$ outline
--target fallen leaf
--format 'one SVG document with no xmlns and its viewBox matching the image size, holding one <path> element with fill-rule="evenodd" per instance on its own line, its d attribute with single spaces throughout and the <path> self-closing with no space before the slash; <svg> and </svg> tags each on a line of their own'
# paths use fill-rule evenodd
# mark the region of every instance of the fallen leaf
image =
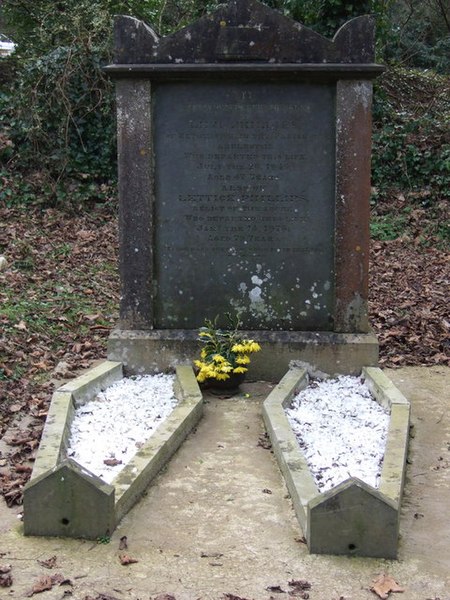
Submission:
<svg viewBox="0 0 450 600">
<path fill-rule="evenodd" d="M 125 550 L 128 548 L 127 537 L 128 536 L 122 536 L 120 539 L 119 546 L 119 550 Z"/>
<path fill-rule="evenodd" d="M 402 593 L 406 590 L 399 586 L 395 580 L 390 576 L 385 574 L 381 574 L 373 581 L 373 585 L 370 589 L 376 594 L 383 600 L 387 600 L 389 596 L 390 592 L 397 593 Z"/>
<path fill-rule="evenodd" d="M 45 575 L 36 580 L 33 585 L 31 590 L 27 594 L 28 598 L 38 593 L 52 589 L 53 585 L 62 584 L 69 582 L 63 575 L 59 574 L 55 574 L 51 576 Z"/>
<path fill-rule="evenodd" d="M 15 467 L 16 472 L 21 473 L 29 473 L 32 471 L 32 467 L 31 467 L 27 465 L 16 464 Z"/>
<path fill-rule="evenodd" d="M 56 555 L 55 555 L 45 560 L 38 560 L 37 562 L 42 566 L 48 569 L 51 569 L 55 567 L 57 558 Z"/>
<path fill-rule="evenodd" d="M 10 572 L 12 567 L 11 565 L 0 565 L 0 574 L 5 574 Z"/>
<path fill-rule="evenodd" d="M 9 368 L 3 363 L 0 363 L 0 369 L 2 369 L 3 370 L 5 375 L 9 378 L 10 377 L 13 375 L 13 371 Z"/>
<path fill-rule="evenodd" d="M 30 597 L 37 593 L 40 593 L 44 591 L 52 589 L 53 585 L 52 576 L 41 576 L 33 585 L 31 590 L 27 594 L 28 597 Z"/>
<path fill-rule="evenodd" d="M 120 557 L 119 558 L 121 565 L 125 566 L 131 564 L 137 563 L 139 562 L 138 560 L 133 558 L 126 554 L 122 554 L 118 556 Z"/>
<path fill-rule="evenodd" d="M 311 589 L 311 584 L 306 580 L 292 580 L 288 582 L 289 586 L 294 588 L 295 590 L 299 590 L 301 591 Z"/>
<path fill-rule="evenodd" d="M 270 450 L 272 447 L 272 443 L 271 445 L 270 439 L 267 433 L 263 433 L 265 434 L 261 434 L 258 440 L 257 446 L 261 447 L 264 449 Z"/>
<path fill-rule="evenodd" d="M 294 538 L 294 541 L 298 543 L 307 544 L 307 540 L 306 540 L 305 536 L 301 536 L 303 537 L 298 537 Z"/>
<path fill-rule="evenodd" d="M 116 466 L 123 463 L 122 462 L 122 461 L 118 459 L 114 458 L 109 458 L 111 459 L 106 459 L 102 462 L 106 465 L 109 466 Z"/>
<path fill-rule="evenodd" d="M 279 593 L 287 593 L 278 585 L 274 586 L 270 586 L 266 587 L 266 590 L 270 592 Z"/>
<path fill-rule="evenodd" d="M 13 583 L 13 581 L 12 577 L 10 573 L 6 573 L 4 574 L 0 574 L 0 587 L 11 587 Z"/>
<path fill-rule="evenodd" d="M 118 598 L 106 594 L 100 593 L 94 598 L 93 596 L 85 596 L 84 600 L 118 600 Z"/>
<path fill-rule="evenodd" d="M 84 318 L 89 321 L 94 321 L 101 317 L 101 314 L 98 313 L 96 314 L 85 315 Z"/>
</svg>

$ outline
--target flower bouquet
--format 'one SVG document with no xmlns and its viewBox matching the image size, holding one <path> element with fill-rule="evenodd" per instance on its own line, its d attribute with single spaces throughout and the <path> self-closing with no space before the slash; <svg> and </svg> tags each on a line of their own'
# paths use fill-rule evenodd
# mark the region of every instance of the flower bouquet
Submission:
<svg viewBox="0 0 450 600">
<path fill-rule="evenodd" d="M 255 341 L 243 338 L 239 330 L 240 322 L 238 317 L 234 318 L 227 312 L 226 317 L 230 324 L 230 329 L 222 329 L 217 327 L 218 316 L 212 321 L 205 318 L 205 325 L 199 329 L 199 340 L 202 344 L 200 359 L 193 361 L 198 370 L 196 379 L 201 383 L 207 383 L 216 388 L 229 389 L 238 387 L 245 377 L 250 361 L 249 355 L 260 350 L 260 345 Z"/>
</svg>

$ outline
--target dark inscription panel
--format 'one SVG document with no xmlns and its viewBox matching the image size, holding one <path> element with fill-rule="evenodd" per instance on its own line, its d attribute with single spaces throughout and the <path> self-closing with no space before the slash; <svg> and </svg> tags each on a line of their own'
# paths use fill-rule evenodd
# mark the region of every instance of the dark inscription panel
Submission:
<svg viewBox="0 0 450 600">
<path fill-rule="evenodd" d="M 240 313 L 245 328 L 277 330 L 330 330 L 334 295 L 333 274 L 335 131 L 334 87 L 325 85 L 237 83 L 163 84 L 157 87 L 154 94 L 156 227 L 155 272 L 156 276 L 155 323 L 156 328 L 198 328 L 204 320 L 229 311 Z"/>
</svg>

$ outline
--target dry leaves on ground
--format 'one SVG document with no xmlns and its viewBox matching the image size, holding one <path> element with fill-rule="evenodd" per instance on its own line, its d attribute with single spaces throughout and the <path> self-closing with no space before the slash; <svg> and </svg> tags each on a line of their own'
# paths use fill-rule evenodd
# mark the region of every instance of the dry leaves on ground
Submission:
<svg viewBox="0 0 450 600">
<path fill-rule="evenodd" d="M 11 565 L 0 565 L 0 587 L 11 587 L 13 583 L 13 581 L 11 573 L 11 569 L 12 569 Z"/>
<path fill-rule="evenodd" d="M 120 538 L 119 545 L 119 549 L 120 551 L 128 549 L 128 541 L 127 536 L 123 536 Z"/>
<path fill-rule="evenodd" d="M 405 588 L 400 587 L 394 579 L 395 578 L 385 574 L 381 574 L 373 581 L 373 585 L 370 589 L 376 594 L 383 600 L 387 600 L 391 592 L 396 593 L 403 593 L 405 590 Z"/>
<path fill-rule="evenodd" d="M 309 600 L 309 593 L 310 592 L 306 591 L 311 589 L 311 583 L 306 580 L 301 579 L 299 580 L 292 580 L 287 583 L 291 588 L 289 595 L 300 598 L 303 600 Z"/>
<path fill-rule="evenodd" d="M 43 210 L 39 207 L 9 208 L 0 205 L 0 221 L 8 226 L 0 229 L 0 251 L 7 256 L 8 268 L 0 272 L 0 435 L 7 448 L 2 448 L 0 470 L 0 490 L 9 506 L 21 503 L 23 487 L 29 479 L 36 450 L 38 446 L 55 382 L 62 377 L 73 377 L 77 370 L 90 367 L 95 359 L 104 358 L 107 335 L 117 319 L 118 294 L 116 220 L 114 212 L 101 207 L 81 214 L 71 214 L 52 208 Z M 24 416 L 27 420 L 26 431 L 16 431 Z"/>
<path fill-rule="evenodd" d="M 126 554 L 120 554 L 119 557 L 120 564 L 124 566 L 140 562 L 138 560 Z"/>
<path fill-rule="evenodd" d="M 55 567 L 56 565 L 57 558 L 56 555 L 54 555 L 48 559 L 44 560 L 40 560 L 36 561 L 42 566 L 48 569 L 51 569 Z"/>
<path fill-rule="evenodd" d="M 120 600 L 116 597 L 114 597 L 110 595 L 102 593 L 100 593 L 95 596 L 95 597 L 88 595 L 89 596 L 85 596 L 84 600 Z"/>
<path fill-rule="evenodd" d="M 369 296 L 370 321 L 380 344 L 380 365 L 390 367 L 410 365 L 450 365 L 450 320 L 448 302 L 450 295 L 450 255 L 436 248 L 421 248 L 399 239 L 388 242 L 376 242 L 372 243 Z"/>
<path fill-rule="evenodd" d="M 39 577 L 33 584 L 31 590 L 27 593 L 27 597 L 30 597 L 36 594 L 52 589 L 53 586 L 65 584 L 72 585 L 70 581 L 61 574 L 55 574 L 53 575 L 44 575 Z"/>
</svg>

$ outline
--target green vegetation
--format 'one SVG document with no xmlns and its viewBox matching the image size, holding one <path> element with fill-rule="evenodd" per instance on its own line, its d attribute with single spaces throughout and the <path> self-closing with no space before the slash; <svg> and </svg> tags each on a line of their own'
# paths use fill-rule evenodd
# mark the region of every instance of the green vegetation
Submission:
<svg viewBox="0 0 450 600">
<path fill-rule="evenodd" d="M 372 236 L 379 240 L 393 239 L 403 235 L 425 244 L 436 243 L 439 247 L 448 244 L 450 236 L 449 206 L 450 198 L 450 78 L 432 71 L 390 67 L 377 84 L 374 109 L 374 127 L 372 160 L 373 172 L 373 203 Z"/>
<path fill-rule="evenodd" d="M 20 0 L 3 0 L 2 19 L 18 45 L 17 52 L 9 59 L 0 59 L 0 201 L 9 206 L 39 203 L 43 206 L 87 207 L 91 204 L 108 202 L 116 196 L 116 160 L 113 86 L 101 69 L 111 61 L 113 15 L 130 14 L 151 24 L 159 34 L 168 34 L 219 5 L 217 0 L 202 3 L 197 0 L 68 0 L 57 2 L 46 0 L 25 3 Z M 300 21 L 330 38 L 343 23 L 355 16 L 371 13 L 377 17 L 377 59 L 389 65 L 388 72 L 375 84 L 373 175 L 373 207 L 375 216 L 372 233 L 380 239 L 396 236 L 404 226 L 408 230 L 408 217 L 406 213 L 392 219 L 385 213 L 385 206 L 401 192 L 406 198 L 405 208 L 426 208 L 429 216 L 440 217 L 446 213 L 441 204 L 450 200 L 450 143 L 448 132 L 450 117 L 450 7 L 441 0 L 346 0 L 265 0 L 267 4 Z M 441 240 L 448 236 L 448 225 L 440 221 L 431 232 Z M 32 268 L 31 259 L 24 257 L 22 268 Z"/>
</svg>

